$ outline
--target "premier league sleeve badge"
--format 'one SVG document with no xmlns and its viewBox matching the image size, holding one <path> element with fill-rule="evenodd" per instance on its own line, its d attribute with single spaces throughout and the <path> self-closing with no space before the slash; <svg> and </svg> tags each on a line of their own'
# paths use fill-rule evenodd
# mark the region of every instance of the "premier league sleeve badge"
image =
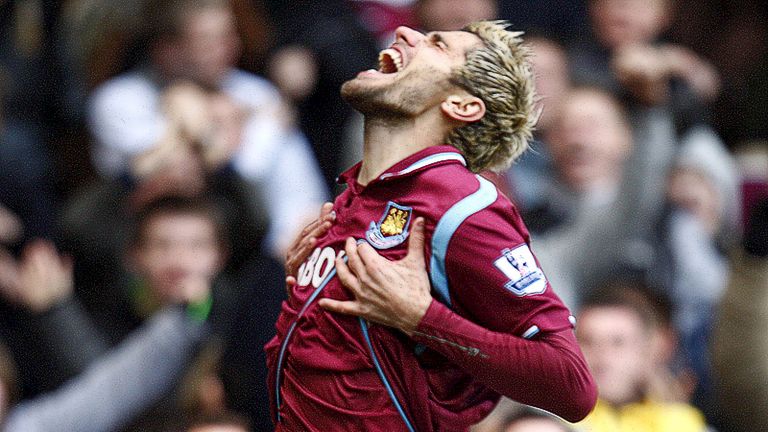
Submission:
<svg viewBox="0 0 768 432">
<path fill-rule="evenodd" d="M 412 214 L 412 208 L 399 205 L 389 201 L 383 215 L 378 222 L 371 222 L 366 234 L 367 241 L 374 247 L 378 249 L 389 249 L 402 243 L 407 239 L 409 232 L 408 230 Z"/>
<path fill-rule="evenodd" d="M 504 249 L 501 256 L 494 261 L 494 266 L 503 273 L 509 279 L 504 286 L 509 291 L 518 296 L 523 296 L 539 294 L 543 293 L 546 289 L 547 285 L 546 279 L 542 271 L 538 266 L 536 261 L 528 246 L 524 244 L 512 249 Z"/>
</svg>

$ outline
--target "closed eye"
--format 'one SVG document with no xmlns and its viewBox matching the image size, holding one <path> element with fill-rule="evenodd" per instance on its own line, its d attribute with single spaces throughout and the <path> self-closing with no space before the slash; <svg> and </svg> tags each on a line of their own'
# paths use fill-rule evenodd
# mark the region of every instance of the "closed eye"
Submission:
<svg viewBox="0 0 768 432">
<path fill-rule="evenodd" d="M 447 50 L 448 47 L 445 41 L 442 36 L 438 33 L 431 33 L 429 36 L 430 42 L 434 45 L 443 50 Z"/>
</svg>

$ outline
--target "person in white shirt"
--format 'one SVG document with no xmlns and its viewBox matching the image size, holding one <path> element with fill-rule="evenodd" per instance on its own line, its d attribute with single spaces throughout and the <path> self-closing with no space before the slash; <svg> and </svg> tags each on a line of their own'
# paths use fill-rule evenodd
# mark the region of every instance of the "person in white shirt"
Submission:
<svg viewBox="0 0 768 432">
<path fill-rule="evenodd" d="M 266 245 L 273 255 L 282 256 L 288 239 L 313 217 L 308 211 L 319 207 L 327 196 L 326 188 L 306 139 L 292 123 L 291 116 L 278 92 L 267 80 L 235 68 L 240 49 L 235 28 L 234 16 L 227 2 L 220 0 L 175 0 L 150 2 L 148 12 L 149 65 L 113 78 L 95 90 L 89 101 L 88 123 L 95 140 L 92 156 L 97 171 L 108 179 L 126 176 L 140 178 L 161 170 L 181 146 L 202 152 L 209 172 L 230 168 L 251 184 L 268 210 L 270 225 Z"/>
</svg>

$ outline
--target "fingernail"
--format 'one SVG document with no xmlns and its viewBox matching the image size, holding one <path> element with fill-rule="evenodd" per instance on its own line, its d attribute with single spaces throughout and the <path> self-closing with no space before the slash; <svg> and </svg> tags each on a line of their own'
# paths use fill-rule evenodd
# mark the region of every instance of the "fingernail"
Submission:
<svg viewBox="0 0 768 432">
<path fill-rule="evenodd" d="M 333 212 L 332 210 L 329 214 L 329 215 L 331 218 L 335 218 L 336 216 L 336 214 L 335 209 Z"/>
</svg>

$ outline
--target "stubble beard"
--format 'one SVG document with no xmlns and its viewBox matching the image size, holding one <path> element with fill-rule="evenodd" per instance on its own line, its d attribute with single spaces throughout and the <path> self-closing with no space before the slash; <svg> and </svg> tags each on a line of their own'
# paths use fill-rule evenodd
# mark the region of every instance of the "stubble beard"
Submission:
<svg viewBox="0 0 768 432">
<path fill-rule="evenodd" d="M 341 88 L 341 95 L 344 100 L 351 105 L 354 109 L 362 114 L 367 118 L 375 117 L 382 118 L 395 118 L 405 116 L 409 113 L 404 112 L 397 96 L 393 90 L 393 86 L 373 87 L 368 87 L 356 79 L 354 79 L 344 83 Z"/>
<path fill-rule="evenodd" d="M 383 86 L 367 86 L 364 81 L 356 78 L 344 83 L 341 88 L 341 96 L 348 103 L 367 118 L 378 118 L 391 120 L 416 117 L 436 102 L 452 85 L 447 81 L 438 84 L 434 79 L 437 72 L 430 71 L 399 77 L 398 80 Z"/>
</svg>

